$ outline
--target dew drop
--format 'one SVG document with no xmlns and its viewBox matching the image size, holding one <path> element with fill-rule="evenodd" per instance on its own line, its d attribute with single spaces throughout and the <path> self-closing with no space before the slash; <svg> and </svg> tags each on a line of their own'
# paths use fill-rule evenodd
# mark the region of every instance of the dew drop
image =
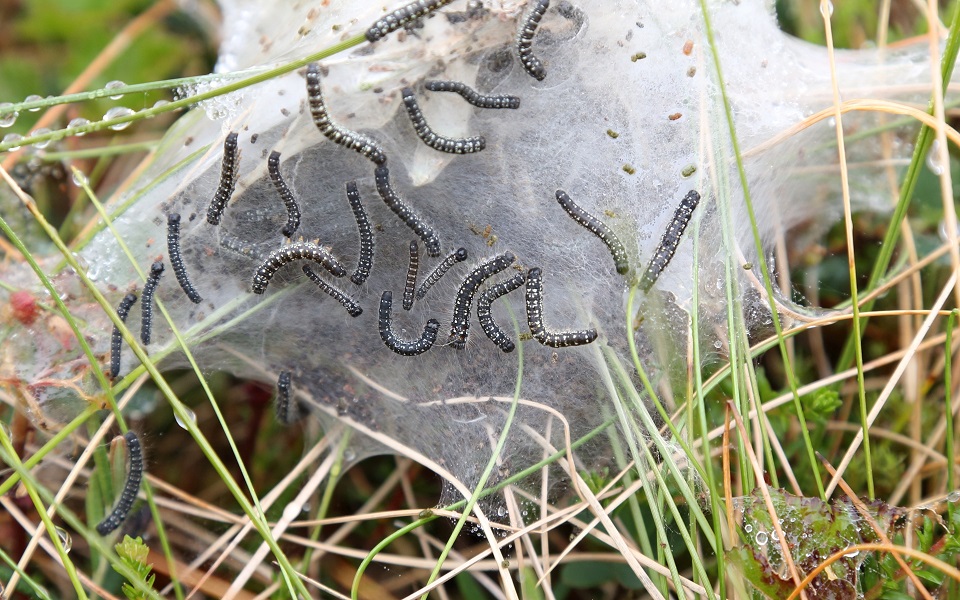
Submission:
<svg viewBox="0 0 960 600">
<path fill-rule="evenodd" d="M 855 550 L 845 554 L 843 556 L 846 558 L 851 558 L 855 557 L 859 554 L 859 550 Z"/>
<path fill-rule="evenodd" d="M 35 102 L 42 101 L 43 97 L 39 95 L 33 94 L 25 97 L 25 102 Z M 29 112 L 36 112 L 40 110 L 40 107 L 29 108 Z"/>
<path fill-rule="evenodd" d="M 938 176 L 943 174 L 944 170 L 943 166 L 940 162 L 940 146 L 938 140 L 934 140 L 928 152 L 926 160 L 926 165 L 933 174 Z"/>
<path fill-rule="evenodd" d="M 160 99 L 162 100 L 158 100 L 154 103 L 153 108 L 157 108 L 170 104 L 170 100 Z"/>
<path fill-rule="evenodd" d="M 69 121 L 68 128 L 72 128 L 81 127 L 89 124 L 89 120 L 81 117 L 77 117 Z M 80 132 L 75 134 L 77 137 L 81 137 L 85 135 L 85 132 Z"/>
<path fill-rule="evenodd" d="M 65 554 L 66 552 L 68 555 L 72 548 L 72 538 L 70 534 L 65 529 L 55 525 L 55 531 L 63 546 Z"/>
<path fill-rule="evenodd" d="M 821 0 L 820 5 L 820 11 L 823 16 L 828 18 L 832 17 L 834 10 L 833 3 L 829 0 Z"/>
<path fill-rule="evenodd" d="M 344 452 L 343 457 L 345 461 L 351 462 L 356 459 L 356 452 L 351 448 L 347 448 Z"/>
<path fill-rule="evenodd" d="M 940 220 L 938 227 L 938 234 L 941 241 L 945 243 L 949 242 L 948 235 L 948 229 L 946 224 L 946 220 Z M 960 225 L 958 225 L 957 232 L 958 237 L 960 237 Z"/>
<path fill-rule="evenodd" d="M 73 183 L 78 187 L 82 187 L 89 183 L 87 178 L 85 174 L 78 170 L 73 172 L 72 179 Z"/>
<path fill-rule="evenodd" d="M 18 142 L 24 138 L 21 134 L 12 133 L 4 136 L 0 143 L 6 144 L 10 143 L 14 143 Z M 11 146 L 8 150 L 18 150 L 20 146 Z"/>
<path fill-rule="evenodd" d="M 106 90 L 114 90 L 118 88 L 125 87 L 126 85 L 125 83 L 119 80 L 112 80 L 105 85 Z M 110 99 L 116 100 L 121 98 L 124 95 L 122 94 L 110 96 Z"/>
<path fill-rule="evenodd" d="M 752 524 L 746 524 L 744 527 L 744 529 L 746 533 L 750 533 L 753 531 L 753 527 Z"/>
<path fill-rule="evenodd" d="M 722 343 L 720 340 L 716 340 L 713 344 L 714 348 L 718 350 L 722 348 Z"/>
<path fill-rule="evenodd" d="M 954 491 L 945 496 L 947 501 L 953 503 L 960 502 L 960 490 Z"/>
<path fill-rule="evenodd" d="M 9 102 L 0 103 L 0 127 L 4 127 L 4 128 L 12 126 L 16 121 L 19 113 L 15 111 L 9 111 L 9 107 L 13 106 L 13 104 Z"/>
<path fill-rule="evenodd" d="M 187 407 L 183 408 L 188 419 L 195 425 L 197 421 L 197 417 L 195 412 Z M 180 418 L 179 414 L 175 413 L 175 419 L 177 423 L 182 429 L 187 430 L 188 428 L 186 424 Z"/>
<path fill-rule="evenodd" d="M 498 507 L 496 512 L 498 517 L 504 517 L 506 513 L 504 508 L 501 506 L 502 507 Z"/>
<path fill-rule="evenodd" d="M 135 111 L 126 107 L 115 107 L 108 110 L 104 115 L 103 120 L 106 121 L 135 114 Z M 125 122 L 110 126 L 110 129 L 117 131 L 127 128 L 130 124 L 130 122 Z"/>
<path fill-rule="evenodd" d="M 45 135 L 51 133 L 51 130 L 48 128 L 38 128 L 30 133 L 31 137 Z M 34 147 L 41 149 L 46 148 L 49 144 L 51 140 L 48 139 L 43 141 L 39 141 L 34 144 Z"/>
<path fill-rule="evenodd" d="M 767 533 L 763 531 L 758 531 L 755 537 L 756 544 L 763 546 L 767 544 L 769 537 Z"/>
</svg>

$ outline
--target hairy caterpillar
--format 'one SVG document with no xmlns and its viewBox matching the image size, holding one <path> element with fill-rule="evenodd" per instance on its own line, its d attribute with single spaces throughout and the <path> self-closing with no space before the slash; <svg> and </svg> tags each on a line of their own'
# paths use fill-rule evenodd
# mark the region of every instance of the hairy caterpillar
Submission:
<svg viewBox="0 0 960 600">
<path fill-rule="evenodd" d="M 96 531 L 102 536 L 109 534 L 120 526 L 129 513 L 136 499 L 141 484 L 143 473 L 143 459 L 140 441 L 134 432 L 128 431 L 124 436 L 127 448 L 129 463 L 129 469 L 127 478 L 119 499 L 115 507 L 96 527 Z"/>
<path fill-rule="evenodd" d="M 516 41 L 517 52 L 521 63 L 526 72 L 537 80 L 542 81 L 547 74 L 541 61 L 533 54 L 532 47 L 533 39 L 541 19 L 549 6 L 551 0 L 533 0 L 533 5 L 521 22 Z"/>
<path fill-rule="evenodd" d="M 385 164 L 386 158 L 379 146 L 372 140 L 361 134 L 349 130 L 334 123 L 330 118 L 322 97 L 319 64 L 311 63 L 308 67 L 306 75 L 307 95 L 311 114 L 315 125 L 322 134 L 335 143 L 357 152 L 378 165 Z"/>
<path fill-rule="evenodd" d="M 202 302 L 202 298 L 193 285 L 188 276 L 185 265 L 183 261 L 180 246 L 180 227 L 181 217 L 179 213 L 170 213 L 168 216 L 168 222 L 167 245 L 169 258 L 176 278 L 180 286 L 192 303 L 198 304 Z"/>
<path fill-rule="evenodd" d="M 386 346 L 396 353 L 405 356 L 416 356 L 425 352 L 431 348 L 436 340 L 439 329 L 439 322 L 434 319 L 429 319 L 420 338 L 412 342 L 400 340 L 394 333 L 391 328 L 392 291 L 384 291 L 381 297 L 379 311 L 378 328 L 380 336 Z"/>
<path fill-rule="evenodd" d="M 228 202 L 233 194 L 237 178 L 238 156 L 238 136 L 237 132 L 231 132 L 224 141 L 220 179 L 218 187 L 207 211 L 207 221 L 212 225 L 218 225 Z"/>
<path fill-rule="evenodd" d="M 411 209 L 391 187 L 389 179 L 389 169 L 385 166 L 380 166 L 375 171 L 375 181 L 378 192 L 385 203 L 424 243 L 428 256 L 435 257 L 439 256 L 441 251 L 439 238 L 432 227 L 428 225 L 424 219 Z"/>
<path fill-rule="evenodd" d="M 438 151 L 455 154 L 466 154 L 478 152 L 484 149 L 486 145 L 485 139 L 481 136 L 465 138 L 448 138 L 435 133 L 426 122 L 412 89 L 405 86 L 402 90 L 402 97 L 408 115 L 419 138 L 428 146 Z"/>
<path fill-rule="evenodd" d="M 481 264 L 471 271 L 462 283 L 456 296 L 450 334 L 450 343 L 457 348 L 462 348 L 465 344 L 468 335 L 470 311 L 474 296 L 478 288 L 484 280 L 508 268 L 515 260 L 513 253 L 507 252 Z"/>
<path fill-rule="evenodd" d="M 649 291 L 673 257 L 679 245 L 681 237 L 691 219 L 692 215 L 700 200 L 700 194 L 694 190 L 690 190 L 682 200 L 675 213 L 652 257 L 642 278 L 639 287 L 644 293 Z"/>
<path fill-rule="evenodd" d="M 542 272 L 540 268 L 532 268 L 527 272 L 525 301 L 528 324 L 532 336 L 539 342 L 547 347 L 559 348 L 583 345 L 593 342 L 598 336 L 597 330 L 593 328 L 585 330 L 551 333 L 546 330 L 543 320 L 542 299 Z"/>
<path fill-rule="evenodd" d="M 610 228 L 597 218 L 584 210 L 578 205 L 562 190 L 556 190 L 556 198 L 561 207 L 579 224 L 598 237 L 608 248 L 613 257 L 617 273 L 626 274 L 629 269 L 629 264 L 624 246 Z"/>
<path fill-rule="evenodd" d="M 455 81 L 445 81 L 431 80 L 424 83 L 425 89 L 436 92 L 450 92 L 457 93 L 469 103 L 480 108 L 491 109 L 518 109 L 520 106 L 520 98 L 515 96 L 503 95 L 482 95 L 464 83 Z"/>
<path fill-rule="evenodd" d="M 351 317 L 357 317 L 363 312 L 361 306 L 342 291 L 326 282 L 315 272 L 307 265 L 303 265 L 302 270 L 322 291 L 330 296 L 345 308 Z"/>
<path fill-rule="evenodd" d="M 483 291 L 480 295 L 477 302 L 477 317 L 482 329 L 486 336 L 504 352 L 512 352 L 515 348 L 515 344 L 497 323 L 493 319 L 491 306 L 496 299 L 517 289 L 523 285 L 526 279 L 524 273 L 518 273 L 514 277 L 494 285 Z"/>
<path fill-rule="evenodd" d="M 467 250 L 461 247 L 444 258 L 427 277 L 421 284 L 416 294 L 416 299 L 423 299 L 431 287 L 436 284 L 451 267 L 455 264 L 466 260 L 468 256 Z"/>
<path fill-rule="evenodd" d="M 413 305 L 418 271 L 419 259 L 419 250 L 417 242 L 414 240 L 410 242 L 409 251 L 409 263 L 402 301 L 402 306 L 404 310 L 411 310 Z"/>
<path fill-rule="evenodd" d="M 343 277 L 346 273 L 344 267 L 325 249 L 314 243 L 299 241 L 285 246 L 270 253 L 257 269 L 255 273 L 252 285 L 252 291 L 256 294 L 263 294 L 274 274 L 283 266 L 297 260 L 309 260 L 321 265 L 329 272 L 336 277 Z"/>
<path fill-rule="evenodd" d="M 118 326 L 114 325 L 111 340 L 111 352 L 110 375 L 111 379 L 115 379 L 119 375 L 121 364 L 121 354 L 122 334 Z M 137 300 L 137 295 L 134 293 L 127 293 L 117 307 L 117 315 L 120 320 L 125 323 L 130 310 L 133 305 Z"/>
<path fill-rule="evenodd" d="M 363 284 L 371 272 L 374 249 L 374 240 L 371 226 L 366 213 L 362 205 L 356 181 L 350 181 L 345 184 L 346 195 L 357 224 L 360 241 L 359 257 L 357 266 L 350 278 L 353 283 L 357 285 Z"/>
<path fill-rule="evenodd" d="M 269 176 L 282 200 L 286 208 L 288 216 L 287 222 L 281 230 L 283 235 L 289 238 L 292 237 L 300 225 L 301 213 L 298 203 L 284 180 L 280 171 L 280 153 L 276 151 L 272 151 L 268 159 L 268 170 Z"/>
<path fill-rule="evenodd" d="M 155 261 L 152 265 L 142 292 L 141 309 L 142 313 L 141 330 L 141 340 L 144 345 L 149 345 L 151 340 L 152 314 L 152 310 L 153 298 L 161 277 L 164 270 L 164 265 L 162 261 Z"/>
<path fill-rule="evenodd" d="M 378 19 L 365 33 L 366 40 L 372 43 L 377 41 L 392 32 L 452 2 L 452 0 L 417 0 L 394 11 Z"/>
</svg>

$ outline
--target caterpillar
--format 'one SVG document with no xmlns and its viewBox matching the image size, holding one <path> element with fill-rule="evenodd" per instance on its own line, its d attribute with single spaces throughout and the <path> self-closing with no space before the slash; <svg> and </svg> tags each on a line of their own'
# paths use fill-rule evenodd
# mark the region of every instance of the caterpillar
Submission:
<svg viewBox="0 0 960 600">
<path fill-rule="evenodd" d="M 343 267 L 327 250 L 312 242 L 299 241 L 289 244 L 270 253 L 257 269 L 253 278 L 252 291 L 256 294 L 263 294 L 274 274 L 283 266 L 297 260 L 309 260 L 319 264 L 336 277 L 342 277 L 347 273 Z"/>
<path fill-rule="evenodd" d="M 421 284 L 416 293 L 417 300 L 424 298 L 429 289 L 438 282 L 449 269 L 455 264 L 466 260 L 468 256 L 467 250 L 461 247 L 450 254 L 440 262 Z"/>
<path fill-rule="evenodd" d="M 515 349 L 515 344 L 495 321 L 492 315 L 491 305 L 496 299 L 517 289 L 525 284 L 525 273 L 518 273 L 514 277 L 489 287 L 480 294 L 477 303 L 477 317 L 482 329 L 486 336 L 504 352 L 509 353 Z"/>
<path fill-rule="evenodd" d="M 597 330 L 593 328 L 584 330 L 555 333 L 548 333 L 543 322 L 542 299 L 542 272 L 540 268 L 532 268 L 527 272 L 525 301 L 528 324 L 531 334 L 540 343 L 551 348 L 559 348 L 584 345 L 593 342 L 598 336 Z"/>
<path fill-rule="evenodd" d="M 263 260 L 265 254 L 259 245 L 242 239 L 232 234 L 225 233 L 220 237 L 219 244 L 222 247 L 245 257 L 250 257 L 259 260 Z"/>
<path fill-rule="evenodd" d="M 520 98 L 515 96 L 503 95 L 490 96 L 482 95 L 464 83 L 453 81 L 445 81 L 431 80 L 424 83 L 425 89 L 436 92 L 450 92 L 457 93 L 469 103 L 480 108 L 491 109 L 518 109 L 520 106 Z"/>
<path fill-rule="evenodd" d="M 284 370 L 279 373 L 277 384 L 277 393 L 275 411 L 277 421 L 283 425 L 288 426 L 296 422 L 300 416 L 299 404 L 294 398 L 293 402 L 297 410 L 295 415 L 291 409 L 291 400 L 290 396 L 291 378 L 291 372 Z"/>
<path fill-rule="evenodd" d="M 463 348 L 467 339 L 469 327 L 469 315 L 474 296 L 481 283 L 488 278 L 508 268 L 515 260 L 513 253 L 507 252 L 479 265 L 470 272 L 461 285 L 455 299 L 454 310 L 450 334 L 450 343 L 456 348 Z"/>
<path fill-rule="evenodd" d="M 618 238 L 609 227 L 597 218 L 584 210 L 569 197 L 564 190 L 557 189 L 556 198 L 561 207 L 579 224 L 598 237 L 608 248 L 614 260 L 616 271 L 620 274 L 626 274 L 629 270 L 629 264 L 625 248 Z"/>
<path fill-rule="evenodd" d="M 245 224 L 276 220 L 279 216 L 279 213 L 271 207 L 263 206 L 242 210 L 234 212 L 234 217 L 237 221 Z"/>
<path fill-rule="evenodd" d="M 219 225 L 223 213 L 234 191 L 237 178 L 238 154 L 238 133 L 232 131 L 225 139 L 223 147 L 223 154 L 219 184 L 214 196 L 208 208 L 207 215 L 207 221 L 212 225 Z"/>
<path fill-rule="evenodd" d="M 386 157 L 380 147 L 370 138 L 337 125 L 331 120 L 322 97 L 319 64 L 312 63 L 308 66 L 306 74 L 307 96 L 311 114 L 315 125 L 323 135 L 335 143 L 357 152 L 378 165 L 383 165 L 386 161 Z"/>
<path fill-rule="evenodd" d="M 350 278 L 355 285 L 362 285 L 371 272 L 374 252 L 374 240 L 371 226 L 366 213 L 362 205 L 357 185 L 355 181 L 346 182 L 346 195 L 357 224 L 360 241 L 360 246 L 358 262 L 356 269 Z"/>
<path fill-rule="evenodd" d="M 180 229 L 181 217 L 179 213 L 170 213 L 167 217 L 168 222 L 167 243 L 169 258 L 176 278 L 180 286 L 192 303 L 198 304 L 202 302 L 202 298 L 193 285 L 188 276 L 185 265 L 183 261 L 180 246 Z"/>
<path fill-rule="evenodd" d="M 399 28 L 403 27 L 452 2 L 452 0 L 417 0 L 390 13 L 377 20 L 365 33 L 367 41 L 373 43 Z"/>
<path fill-rule="evenodd" d="M 485 139 L 481 136 L 465 138 L 450 138 L 438 135 L 428 125 L 422 113 L 412 89 L 405 86 L 402 90 L 402 98 L 409 117 L 419 138 L 429 147 L 438 151 L 455 154 L 466 154 L 478 152 L 485 148 Z"/>
<path fill-rule="evenodd" d="M 439 238 L 432 228 L 418 214 L 412 210 L 392 188 L 389 179 L 389 169 L 385 166 L 380 166 L 375 171 L 375 181 L 378 192 L 385 203 L 425 244 L 427 255 L 431 257 L 438 257 L 441 251 Z"/>
<path fill-rule="evenodd" d="M 345 308 L 351 317 L 357 317 L 363 312 L 361 306 L 342 291 L 326 282 L 315 272 L 307 265 L 303 265 L 302 270 L 307 276 L 312 281 L 325 293 L 330 296 Z"/>
<path fill-rule="evenodd" d="M 155 261 L 152 265 L 142 292 L 141 307 L 142 314 L 141 329 L 141 340 L 144 345 L 149 345 L 151 341 L 152 311 L 153 298 L 161 277 L 164 270 L 164 265 L 162 261 Z"/>
<path fill-rule="evenodd" d="M 405 285 L 402 302 L 402 306 L 404 310 L 411 310 L 414 300 L 419 261 L 419 249 L 416 240 L 412 240 L 409 247 L 410 253 L 408 270 Z"/>
<path fill-rule="evenodd" d="M 403 356 L 416 356 L 425 352 L 431 348 L 436 340 L 439 329 L 439 322 L 434 319 L 429 319 L 420 338 L 412 342 L 400 340 L 394 333 L 391 328 L 392 291 L 384 291 L 380 300 L 378 327 L 380 336 L 386 346 L 394 352 Z"/>
<path fill-rule="evenodd" d="M 116 379 L 119 374 L 121 365 L 121 354 L 122 334 L 118 326 L 114 325 L 111 338 L 111 352 L 110 375 L 111 379 Z M 133 293 L 127 293 L 119 304 L 116 311 L 120 321 L 125 323 L 130 310 L 137 299 L 137 295 Z"/>
<path fill-rule="evenodd" d="M 281 231 L 283 235 L 289 238 L 293 235 L 300 226 L 301 212 L 296 200 L 293 194 L 285 182 L 280 171 L 280 158 L 281 154 L 276 151 L 272 151 L 268 159 L 268 170 L 269 176 L 275 188 L 283 201 L 287 211 L 288 219 Z"/>
<path fill-rule="evenodd" d="M 679 245 L 681 236 L 691 219 L 692 215 L 700 200 L 700 193 L 691 189 L 681 201 L 671 221 L 663 235 L 659 244 L 655 250 L 639 285 L 640 289 L 645 293 L 649 291 L 671 260 Z"/>
<path fill-rule="evenodd" d="M 99 535 L 105 536 L 119 527 L 128 515 L 136 499 L 141 484 L 143 473 L 143 459 L 140 441 L 134 432 L 129 431 L 123 436 L 126 443 L 129 462 L 129 469 L 127 478 L 119 499 L 115 507 L 101 522 L 96 525 L 96 530 Z"/>
<path fill-rule="evenodd" d="M 538 81 L 542 81 L 547 74 L 541 61 L 533 54 L 532 47 L 533 39 L 540 22 L 550 4 L 550 0 L 533 0 L 533 5 L 521 21 L 516 40 L 517 51 L 521 63 L 526 72 Z"/>
</svg>

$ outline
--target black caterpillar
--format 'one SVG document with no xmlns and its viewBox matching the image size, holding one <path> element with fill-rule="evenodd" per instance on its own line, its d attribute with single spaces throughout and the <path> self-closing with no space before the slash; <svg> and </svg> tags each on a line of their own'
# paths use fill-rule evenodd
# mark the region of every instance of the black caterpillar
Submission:
<svg viewBox="0 0 960 600">
<path fill-rule="evenodd" d="M 336 277 L 343 277 L 346 273 L 344 267 L 325 249 L 314 243 L 301 241 L 284 246 L 270 253 L 257 269 L 253 279 L 252 290 L 255 294 L 263 294 L 274 274 L 283 266 L 297 260 L 309 260 L 321 265 L 329 272 Z"/>
<path fill-rule="evenodd" d="M 141 330 L 141 340 L 144 345 L 149 345 L 151 341 L 152 313 L 153 298 L 161 277 L 164 270 L 164 265 L 162 261 L 155 261 L 152 265 L 142 292 L 141 309 L 142 313 Z"/>
<path fill-rule="evenodd" d="M 317 63 L 312 63 L 308 66 L 306 74 L 307 94 L 311 114 L 315 125 L 323 135 L 335 143 L 357 152 L 378 165 L 385 164 L 386 158 L 379 146 L 372 140 L 361 134 L 354 132 L 335 124 L 330 118 L 322 97 L 320 78 L 320 70 Z"/>
<path fill-rule="evenodd" d="M 292 237 L 300 225 L 301 213 L 298 203 L 283 178 L 280 169 L 280 152 L 272 151 L 268 159 L 268 171 L 270 179 L 285 205 L 288 216 L 287 222 L 281 230 L 283 235 L 289 238 Z"/>
<path fill-rule="evenodd" d="M 356 302 L 339 289 L 327 283 L 315 272 L 307 265 L 303 265 L 302 270 L 307 276 L 312 281 L 325 293 L 330 296 L 345 308 L 350 316 L 355 318 L 362 314 L 362 307 Z"/>
<path fill-rule="evenodd" d="M 463 348 L 467 339 L 470 320 L 469 315 L 474 296 L 481 283 L 488 278 L 508 268 L 515 260 L 513 253 L 507 252 L 477 266 L 463 281 L 456 296 L 450 334 L 450 343 L 456 348 Z"/>
<path fill-rule="evenodd" d="M 525 283 L 525 274 L 519 273 L 505 281 L 498 283 L 483 291 L 480 295 L 477 302 L 477 317 L 482 329 L 486 336 L 504 352 L 509 353 L 515 349 L 515 344 L 495 321 L 492 315 L 491 305 L 496 299 L 517 289 Z"/>
<path fill-rule="evenodd" d="M 430 288 L 437 283 L 450 268 L 455 264 L 466 260 L 468 256 L 467 250 L 463 246 L 450 254 L 440 263 L 434 269 L 421 284 L 416 294 L 417 299 L 423 299 Z"/>
<path fill-rule="evenodd" d="M 452 0 L 417 0 L 394 11 L 377 20 L 366 32 L 365 36 L 368 42 L 375 42 L 392 32 L 411 23 L 452 2 Z"/>
<path fill-rule="evenodd" d="M 598 335 L 597 331 L 593 328 L 585 330 L 554 333 L 547 332 L 543 322 L 542 299 L 542 271 L 538 268 L 532 268 L 527 272 L 525 301 L 528 324 L 532 336 L 543 345 L 554 348 L 561 348 L 588 344 L 594 341 Z"/>
<path fill-rule="evenodd" d="M 207 221 L 212 225 L 218 225 L 225 209 L 234 191 L 237 178 L 238 156 L 238 136 L 237 132 L 231 132 L 225 139 L 223 147 L 223 154 L 219 186 L 207 210 Z"/>
<path fill-rule="evenodd" d="M 409 252 L 409 264 L 402 301 L 402 306 L 404 310 L 411 310 L 413 305 L 418 271 L 419 259 L 419 249 L 416 240 L 410 241 Z"/>
<path fill-rule="evenodd" d="M 363 284 L 371 272 L 374 252 L 374 240 L 371 226 L 365 211 L 361 203 L 360 195 L 355 181 L 346 182 L 346 195 L 357 224 L 360 241 L 360 246 L 358 262 L 355 272 L 350 277 L 351 281 L 357 285 Z"/>
<path fill-rule="evenodd" d="M 175 276 L 180 286 L 192 303 L 198 304 L 202 302 L 202 298 L 193 285 L 188 276 L 185 265 L 183 261 L 180 246 L 180 229 L 181 217 L 179 213 L 170 213 L 167 218 L 168 224 L 167 240 L 168 254 Z"/>
<path fill-rule="evenodd" d="M 485 148 L 485 139 L 481 136 L 465 138 L 450 138 L 438 135 L 428 125 L 422 113 L 412 89 L 405 87 L 402 91 L 402 98 L 409 117 L 419 138 L 428 146 L 438 151 L 455 154 L 468 154 L 478 152 Z"/>
<path fill-rule="evenodd" d="M 375 181 L 378 192 L 385 203 L 424 243 L 428 256 L 439 257 L 441 251 L 439 238 L 433 229 L 418 214 L 414 212 L 392 188 L 389 179 L 389 169 L 385 166 L 380 166 L 375 171 Z"/>
<path fill-rule="evenodd" d="M 562 190 L 556 190 L 556 198 L 561 207 L 579 224 L 587 229 L 599 238 L 608 248 L 613 257 L 617 273 L 626 274 L 629 270 L 629 264 L 624 246 L 610 228 L 597 218 L 584 210 L 578 205 Z"/>
<path fill-rule="evenodd" d="M 291 372 L 284 370 L 279 373 L 277 384 L 277 393 L 275 411 L 277 421 L 283 425 L 289 426 L 296 422 L 300 417 L 299 410 L 292 410 L 290 393 L 291 383 Z M 293 403 L 295 408 L 299 408 L 299 404 L 294 398 Z"/>
<path fill-rule="evenodd" d="M 533 54 L 532 45 L 536 31 L 543 16 L 550 4 L 550 0 L 533 0 L 533 5 L 521 22 L 516 41 L 517 50 L 520 61 L 526 72 L 538 81 L 542 81 L 547 74 L 541 61 Z"/>
<path fill-rule="evenodd" d="M 429 319 L 420 338 L 411 342 L 401 340 L 394 333 L 391 328 L 392 291 L 384 291 L 380 300 L 378 327 L 380 336 L 386 346 L 394 352 L 403 356 L 416 356 L 429 350 L 435 343 L 439 329 L 439 322 L 434 319 Z"/>
<path fill-rule="evenodd" d="M 425 82 L 424 86 L 426 90 L 437 92 L 450 92 L 457 93 L 469 103 L 480 108 L 491 109 L 518 109 L 520 106 L 520 98 L 515 96 L 503 95 L 490 96 L 482 95 L 464 83 L 453 81 L 442 81 L 432 80 Z"/>
<path fill-rule="evenodd" d="M 119 499 L 113 510 L 96 526 L 96 530 L 101 536 L 105 536 L 119 527 L 128 515 L 136 499 L 141 484 L 143 473 L 143 459 L 141 446 L 139 440 L 134 432 L 129 431 L 123 436 L 126 442 L 129 461 L 129 470 L 127 478 Z"/>
<path fill-rule="evenodd" d="M 110 375 L 111 379 L 116 379 L 119 374 L 121 366 L 121 356 L 122 334 L 118 326 L 114 325 L 111 340 L 111 352 Z M 127 293 L 117 307 L 117 315 L 121 322 L 125 322 L 130 310 L 137 299 L 136 293 Z"/>
<path fill-rule="evenodd" d="M 681 237 L 691 219 L 692 215 L 700 200 L 700 194 L 692 189 L 682 200 L 675 213 L 652 257 L 642 278 L 639 287 L 645 293 L 649 291 L 673 257 L 679 245 Z"/>
</svg>

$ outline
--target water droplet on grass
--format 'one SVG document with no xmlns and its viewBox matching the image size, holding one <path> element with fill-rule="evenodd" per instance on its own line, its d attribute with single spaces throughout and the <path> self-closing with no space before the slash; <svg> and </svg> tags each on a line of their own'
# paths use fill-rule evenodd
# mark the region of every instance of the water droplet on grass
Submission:
<svg viewBox="0 0 960 600">
<path fill-rule="evenodd" d="M 106 121 L 135 114 L 135 111 L 126 107 L 115 107 L 108 110 L 104 115 L 103 120 Z M 117 131 L 127 128 L 130 124 L 130 122 L 125 122 L 110 126 L 110 129 Z"/>
<path fill-rule="evenodd" d="M 106 90 L 114 90 L 118 88 L 125 87 L 126 85 L 125 83 L 119 80 L 112 80 L 105 85 Z M 122 98 L 122 94 L 109 96 L 114 100 Z"/>
</svg>

